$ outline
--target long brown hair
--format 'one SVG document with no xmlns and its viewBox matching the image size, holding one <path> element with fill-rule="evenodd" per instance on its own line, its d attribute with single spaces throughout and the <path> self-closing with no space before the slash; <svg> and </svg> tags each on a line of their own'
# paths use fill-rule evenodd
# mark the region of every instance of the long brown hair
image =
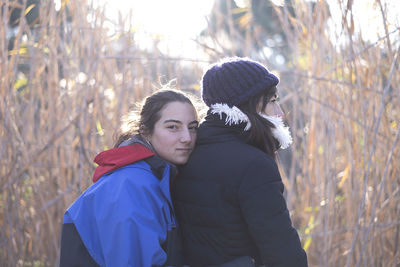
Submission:
<svg viewBox="0 0 400 267">
<path fill-rule="evenodd" d="M 247 101 L 239 105 L 240 110 L 244 112 L 248 117 L 251 124 L 251 128 L 249 129 L 248 142 L 253 145 L 257 147 L 269 155 L 274 159 L 276 159 L 276 155 L 275 153 L 278 149 L 279 144 L 277 140 L 273 137 L 272 132 L 272 128 L 276 128 L 271 122 L 264 118 L 258 115 L 258 111 L 260 100 L 262 100 L 261 110 L 264 110 L 266 106 L 273 96 L 275 96 L 278 89 L 274 86 L 252 97 Z"/>
<path fill-rule="evenodd" d="M 164 106 L 172 102 L 179 102 L 188 103 L 194 106 L 189 95 L 180 91 L 167 88 L 169 89 L 161 89 L 146 98 L 142 103 L 136 110 L 132 110 L 128 115 L 122 118 L 122 124 L 118 134 L 117 140 L 113 148 L 120 146 L 119 145 L 123 142 L 131 137 L 136 134 L 145 135 L 150 135 L 153 133 L 155 124 L 159 120 L 161 116 L 161 112 Z"/>
</svg>

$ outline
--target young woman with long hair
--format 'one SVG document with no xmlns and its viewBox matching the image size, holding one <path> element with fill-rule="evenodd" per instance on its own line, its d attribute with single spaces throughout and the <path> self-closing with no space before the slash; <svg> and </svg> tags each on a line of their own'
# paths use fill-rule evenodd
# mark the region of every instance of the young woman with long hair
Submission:
<svg viewBox="0 0 400 267">
<path fill-rule="evenodd" d="M 132 112 L 126 119 L 114 148 L 100 153 L 93 160 L 99 165 L 95 170 L 93 177 L 94 184 L 85 191 L 67 210 L 64 217 L 61 246 L 60 266 L 139 266 L 143 267 L 158 266 L 181 266 L 180 240 L 170 194 L 170 185 L 176 174 L 176 165 L 185 164 L 194 147 L 198 124 L 197 113 L 189 97 L 180 91 L 167 89 L 158 91 L 146 98 L 138 116 Z"/>
<path fill-rule="evenodd" d="M 278 78 L 267 70 L 261 63 L 245 58 L 228 58 L 209 67 L 202 78 L 202 99 L 209 108 L 204 122 L 199 127 L 196 147 L 186 165 L 181 168 L 173 188 L 173 197 L 177 215 L 183 235 L 185 262 L 192 267 L 203 266 L 239 267 L 254 266 L 291 266 L 302 267 L 307 266 L 307 256 L 301 245 L 297 231 L 293 227 L 283 194 L 284 186 L 275 159 L 277 149 L 288 147 L 292 141 L 289 130 L 282 122 L 283 114 L 278 102 L 277 93 Z"/>
</svg>

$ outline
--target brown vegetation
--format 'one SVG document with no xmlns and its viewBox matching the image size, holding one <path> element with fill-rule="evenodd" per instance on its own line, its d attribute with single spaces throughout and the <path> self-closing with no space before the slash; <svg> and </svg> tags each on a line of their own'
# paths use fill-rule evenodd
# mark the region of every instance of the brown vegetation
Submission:
<svg viewBox="0 0 400 267">
<path fill-rule="evenodd" d="M 29 23 L 22 15 L 11 49 L 7 47 L 11 28 L 7 23 L 11 10 L 20 6 L 27 14 L 31 8 L 27 3 L 20 5 L 13 1 L 2 1 L 0 37 L 0 261 L 2 266 L 52 266 L 57 264 L 63 211 L 90 185 L 94 165 L 91 161 L 96 154 L 113 145 L 113 134 L 119 126 L 119 120 L 134 104 L 156 88 L 162 75 L 165 81 L 177 77 L 177 88 L 197 90 L 204 62 L 166 56 L 156 48 L 161 36 L 153 36 L 152 50 L 141 49 L 128 18 L 119 20 L 116 34 L 107 34 L 108 22 L 101 7 L 94 9 L 84 1 L 62 1 L 61 9 L 57 12 L 52 1 L 41 1 L 39 19 Z M 311 266 L 395 266 L 399 265 L 400 195 L 400 148 L 399 144 L 400 122 L 399 28 L 389 28 L 385 7 L 379 0 L 374 3 L 381 12 L 385 35 L 373 42 L 367 42 L 354 31 L 351 1 L 344 7 L 341 32 L 343 44 L 333 44 L 326 26 L 329 14 L 325 1 L 318 1 L 312 8 L 303 1 L 295 1 L 294 14 L 283 8 L 274 8 L 289 45 L 290 58 L 280 70 L 282 99 L 295 140 L 287 167 L 282 169 L 286 186 L 288 203 L 295 225 L 299 230 Z M 219 36 L 210 30 L 211 41 L 202 46 L 211 61 L 232 53 Z M 254 25 L 245 27 L 244 38 L 241 42 L 244 56 L 253 51 L 253 43 L 260 41 L 257 35 L 261 30 Z M 244 23 L 253 23 L 250 15 Z M 92 21 L 85 20 L 90 14 Z"/>
</svg>

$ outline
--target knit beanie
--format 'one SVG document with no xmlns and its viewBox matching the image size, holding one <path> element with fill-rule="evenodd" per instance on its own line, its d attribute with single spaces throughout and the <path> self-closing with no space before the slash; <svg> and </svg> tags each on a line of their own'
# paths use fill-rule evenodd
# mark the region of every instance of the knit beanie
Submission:
<svg viewBox="0 0 400 267">
<path fill-rule="evenodd" d="M 225 103 L 231 106 L 236 106 L 246 101 L 256 94 L 275 86 L 279 83 L 279 78 L 270 73 L 267 68 L 260 63 L 247 58 L 232 57 L 234 58 L 226 58 L 219 62 L 210 66 L 203 76 L 202 79 L 202 96 L 203 100 L 207 106 L 218 103 Z"/>
</svg>

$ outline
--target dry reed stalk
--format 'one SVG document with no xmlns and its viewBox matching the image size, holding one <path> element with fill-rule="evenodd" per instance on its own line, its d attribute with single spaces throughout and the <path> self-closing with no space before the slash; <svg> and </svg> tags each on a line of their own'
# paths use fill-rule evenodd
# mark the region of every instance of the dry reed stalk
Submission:
<svg viewBox="0 0 400 267">
<path fill-rule="evenodd" d="M 162 75 L 165 80 L 178 77 L 178 87 L 189 87 L 192 82 L 200 79 L 202 62 L 193 60 L 190 77 L 180 63 L 182 59 L 169 57 L 156 49 L 152 52 L 139 49 L 136 32 L 122 30 L 131 27 L 128 16 L 117 23 L 120 30 L 111 37 L 107 33 L 103 7 L 92 10 L 86 1 L 67 1 L 60 11 L 55 10 L 53 0 L 41 1 L 39 24 L 30 27 L 22 16 L 12 52 L 7 50 L 7 33 L 11 30 L 7 22 L 10 15 L 9 7 L 15 5 L 14 1 L 5 2 L 1 15 L 0 44 L 0 193 L 0 260 L 5 266 L 56 265 L 58 260 L 60 231 L 64 210 L 91 184 L 91 177 L 94 167 L 92 160 L 95 154 L 113 145 L 113 134 L 119 125 L 119 120 L 134 104 L 152 91 Z M 333 44 L 327 24 L 330 15 L 325 1 L 317 1 L 313 7 L 309 1 L 295 1 L 293 14 L 285 7 L 275 9 L 288 42 L 290 57 L 280 73 L 283 104 L 289 111 L 287 118 L 292 128 L 295 144 L 292 148 L 289 167 L 283 161 L 282 171 L 287 190 L 287 201 L 295 226 L 299 229 L 311 266 L 396 266 L 400 263 L 399 246 L 400 225 L 399 190 L 400 167 L 396 159 L 400 157 L 399 134 L 400 129 L 399 48 L 399 28 L 390 31 L 385 8 L 381 1 L 376 2 L 380 10 L 385 34 L 373 42 L 366 42 L 354 32 L 351 2 L 338 1 L 342 6 L 343 23 L 341 33 L 347 39 L 345 44 Z M 233 21 L 228 21 L 229 30 L 241 44 L 226 44 L 226 36 L 208 29 L 212 42 L 206 43 L 199 42 L 212 59 L 232 54 L 232 48 L 239 47 L 243 53 L 252 53 L 256 44 L 263 44 L 260 26 L 247 27 L 243 39 Z M 220 27 L 232 17 L 219 12 L 216 21 Z M 247 22 L 255 24 L 252 15 L 248 13 Z M 154 49 L 162 39 L 154 37 Z M 85 20 L 89 14 L 93 19 L 92 24 Z M 185 78 L 191 83 L 183 84 Z M 261 58 L 268 64 L 268 58 Z"/>
<path fill-rule="evenodd" d="M 332 51 L 333 47 L 322 38 L 324 31 L 310 25 L 307 29 L 318 30 L 314 32 L 307 31 L 302 35 L 296 35 L 310 51 L 308 58 L 312 58 L 309 70 L 313 76 L 332 79 L 329 83 L 311 80 L 311 85 L 299 94 L 311 103 L 311 107 L 306 103 L 304 114 L 311 125 L 309 135 L 302 141 L 307 144 L 312 156 L 308 158 L 306 165 L 313 177 L 311 188 L 303 188 L 306 192 L 313 188 L 312 195 L 317 196 L 317 203 L 309 202 L 311 207 L 318 207 L 311 215 L 317 223 L 312 232 L 321 233 L 323 239 L 313 238 L 309 251 L 311 263 L 321 266 L 357 266 L 361 264 L 368 266 L 384 266 L 396 264 L 399 259 L 376 249 L 376 243 L 386 239 L 384 247 L 396 242 L 386 240 L 399 221 L 396 205 L 380 210 L 388 215 L 374 218 L 376 206 L 389 201 L 394 197 L 398 200 L 398 195 L 389 194 L 398 191 L 398 185 L 393 188 L 386 188 L 387 195 L 383 198 L 379 191 L 387 177 L 387 173 L 392 173 L 392 177 L 399 176 L 398 169 L 392 163 L 381 161 L 393 151 L 399 152 L 395 135 L 396 131 L 389 131 L 391 124 L 398 122 L 398 109 L 392 103 L 396 101 L 399 90 L 395 85 L 399 77 L 394 70 L 399 67 L 395 57 L 382 58 L 383 50 L 377 46 L 370 46 L 357 55 L 356 48 L 356 38 L 350 37 L 352 33 L 351 26 L 345 24 L 345 30 L 349 33 L 351 57 L 346 57 L 347 50 L 341 50 L 342 55 Z M 383 222 L 391 226 L 381 231 L 382 236 L 372 233 L 373 229 L 378 229 Z M 381 88 L 376 96 L 365 90 L 359 88 Z M 319 18 L 318 12 L 325 13 L 317 8 L 324 8 L 321 1 L 314 10 L 314 17 Z M 306 208 L 306 203 L 293 197 L 300 210 Z M 335 69 L 325 63 L 326 55 L 333 56 L 331 60 Z M 342 229 L 336 235 L 328 234 L 336 229 Z M 391 91 L 392 98 L 387 97 L 390 90 L 395 90 L 397 94 Z M 300 22 L 304 22 L 301 17 L 296 17 Z M 301 73 L 301 71 L 294 68 L 294 72 Z M 348 84 L 341 84 L 347 78 Z M 382 127 L 383 121 L 386 121 L 386 127 Z M 317 25 L 322 25 L 317 21 L 312 21 Z M 378 59 L 367 60 L 372 56 Z M 388 70 L 385 65 L 393 66 Z M 343 58 L 349 58 L 343 64 Z M 368 67 L 363 63 L 368 61 Z M 335 79 L 339 79 L 335 85 Z"/>
<path fill-rule="evenodd" d="M 30 27 L 22 15 L 12 51 L 7 51 L 8 33 L 12 30 L 7 23 L 10 14 L 9 7 L 14 2 L 7 2 L 2 6 L 0 34 L 1 85 L 0 110 L 0 225 L 3 229 L 0 234 L 0 261 L 3 266 L 46 266 L 57 265 L 61 225 L 64 211 L 90 184 L 94 167 L 92 160 L 95 154 L 113 145 L 113 133 L 119 126 L 119 120 L 133 105 L 158 87 L 158 77 L 165 76 L 167 80 L 179 76 L 178 58 L 168 62 L 161 56 L 140 50 L 132 32 L 123 30 L 113 36 L 108 36 L 105 27 L 106 20 L 102 8 L 92 11 L 86 1 L 69 1 L 57 12 L 52 0 L 40 2 L 40 23 Z M 127 25 L 130 29 L 127 19 L 122 19 L 119 26 Z M 122 48 L 117 54 L 112 47 L 117 44 Z M 93 19 L 92 24 L 85 20 L 89 14 Z M 201 75 L 199 69 L 193 75 Z"/>
</svg>

